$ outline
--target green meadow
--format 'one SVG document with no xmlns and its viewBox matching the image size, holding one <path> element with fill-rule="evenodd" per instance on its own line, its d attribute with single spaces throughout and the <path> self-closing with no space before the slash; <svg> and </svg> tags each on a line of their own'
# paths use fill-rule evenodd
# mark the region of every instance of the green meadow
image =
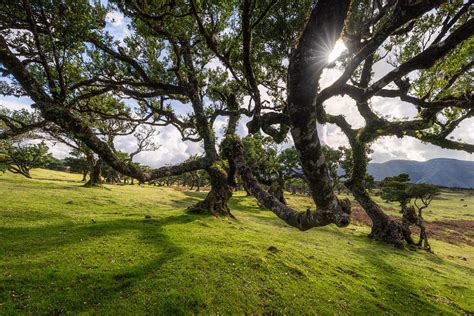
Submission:
<svg viewBox="0 0 474 316">
<path fill-rule="evenodd" d="M 32 172 L 33 180 L 6 173 L 0 176 L 0 315 L 27 314 L 161 314 L 312 314 L 333 315 L 337 309 L 339 314 L 474 314 L 474 253 L 473 240 L 464 235 L 456 241 L 430 238 L 434 253 L 394 248 L 367 238 L 369 227 L 355 220 L 348 228 L 324 227 L 302 232 L 287 226 L 271 212 L 258 206 L 255 199 L 237 191 L 229 204 L 236 220 L 186 214 L 186 208 L 204 197 L 206 192 L 186 191 L 163 187 L 106 185 L 102 188 L 83 188 L 78 175 L 38 169 Z M 427 221 L 474 220 L 474 196 L 468 192 L 447 192 L 432 203 L 426 216 Z M 309 198 L 288 196 L 289 203 L 300 210 L 311 206 Z M 392 215 L 397 215 L 397 205 L 382 203 Z M 447 226 L 445 234 L 455 233 Z"/>
</svg>

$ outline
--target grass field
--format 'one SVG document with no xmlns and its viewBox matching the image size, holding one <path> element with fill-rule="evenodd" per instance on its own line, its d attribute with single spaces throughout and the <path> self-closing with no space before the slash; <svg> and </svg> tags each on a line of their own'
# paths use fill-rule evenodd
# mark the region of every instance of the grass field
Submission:
<svg viewBox="0 0 474 316">
<path fill-rule="evenodd" d="M 259 208 L 253 198 L 236 193 L 230 204 L 236 221 L 186 214 L 185 209 L 206 194 L 151 186 L 108 186 L 90 189 L 81 187 L 80 176 L 44 170 L 34 170 L 32 180 L 9 174 L 0 175 L 0 315 L 23 314 L 181 314 L 218 314 L 267 313 L 290 314 L 466 314 L 474 313 L 474 248 L 464 243 L 453 244 L 440 240 L 431 241 L 435 253 L 398 249 L 367 239 L 368 227 L 358 222 L 342 230 L 332 226 L 301 232 L 287 226 L 270 212 Z M 474 196 L 449 193 L 434 201 L 427 216 L 428 220 L 462 219 L 474 221 Z M 304 210 L 310 203 L 306 197 L 289 197 L 290 204 Z M 396 214 L 396 205 L 384 205 L 393 208 L 392 213 Z"/>
</svg>

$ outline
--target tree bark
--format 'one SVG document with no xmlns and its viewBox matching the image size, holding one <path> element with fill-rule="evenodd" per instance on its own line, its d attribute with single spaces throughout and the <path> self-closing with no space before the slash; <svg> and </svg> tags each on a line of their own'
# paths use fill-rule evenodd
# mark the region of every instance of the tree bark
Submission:
<svg viewBox="0 0 474 316">
<path fill-rule="evenodd" d="M 391 218 L 384 213 L 378 204 L 373 201 L 366 190 L 361 186 L 356 184 L 352 185 L 348 184 L 348 187 L 356 199 L 372 221 L 372 227 L 371 232 L 369 235 L 370 238 L 392 244 L 398 247 L 402 246 L 405 239 L 409 244 L 410 235 L 410 231 L 400 222 Z"/>
<path fill-rule="evenodd" d="M 324 68 L 327 64 L 327 58 L 341 32 L 349 9 L 350 0 L 322 0 L 317 2 L 312 12 L 298 43 L 289 60 L 288 77 L 288 112 L 291 123 L 291 134 L 298 152 L 305 176 L 308 181 L 312 197 L 318 208 L 327 211 L 332 211 L 342 218 L 345 213 L 334 192 L 332 181 L 317 132 L 317 117 L 318 107 L 323 105 L 317 102 L 320 77 Z"/>
<path fill-rule="evenodd" d="M 90 172 L 90 176 L 89 181 L 83 186 L 90 187 L 94 187 L 101 186 L 102 184 L 101 176 L 102 170 L 102 163 L 103 163 L 101 159 L 97 159 L 99 160 L 96 160 Z"/>
<path fill-rule="evenodd" d="M 89 170 L 85 169 L 82 173 L 83 177 L 81 181 L 81 182 L 85 182 L 86 180 L 87 175 L 89 172 Z"/>
<path fill-rule="evenodd" d="M 299 212 L 285 205 L 264 189 L 260 185 L 253 174 L 250 167 L 246 163 L 243 153 L 243 145 L 236 135 L 226 138 L 221 146 L 224 154 L 228 160 L 230 164 L 234 164 L 236 169 L 241 177 L 243 182 L 245 182 L 248 190 L 252 193 L 261 205 L 269 209 L 289 225 L 304 231 L 314 227 L 325 226 L 333 223 L 340 227 L 344 227 L 348 225 L 350 221 L 350 203 L 348 199 L 336 201 L 339 206 L 336 212 L 333 208 L 326 209 L 318 207 L 316 211 L 309 210 Z"/>
<path fill-rule="evenodd" d="M 350 180 L 345 183 L 346 187 L 348 188 L 372 221 L 372 230 L 368 237 L 400 247 L 403 245 L 403 239 L 410 243 L 410 230 L 405 227 L 407 226 L 395 220 L 386 215 L 382 210 L 379 205 L 372 200 L 368 192 L 364 186 L 364 181 L 367 171 L 368 158 L 366 145 L 358 140 L 354 135 L 350 135 L 349 139 L 352 149 L 353 165 Z"/>
<path fill-rule="evenodd" d="M 228 206 L 228 202 L 232 196 L 232 186 L 229 184 L 228 175 L 220 162 L 216 162 L 207 169 L 210 177 L 211 185 L 211 190 L 203 201 L 199 202 L 195 205 L 188 208 L 188 212 L 200 214 L 210 214 L 219 217 L 229 217 L 234 218 Z"/>
<path fill-rule="evenodd" d="M 242 181 L 242 186 L 245 192 L 246 192 L 246 196 L 250 196 L 251 194 L 248 188 L 247 187 L 246 183 L 244 182 L 246 181 Z"/>
<path fill-rule="evenodd" d="M 11 172 L 16 174 L 20 174 L 27 178 L 32 178 L 29 171 L 30 171 L 27 167 L 21 166 L 11 166 L 7 169 Z"/>
</svg>

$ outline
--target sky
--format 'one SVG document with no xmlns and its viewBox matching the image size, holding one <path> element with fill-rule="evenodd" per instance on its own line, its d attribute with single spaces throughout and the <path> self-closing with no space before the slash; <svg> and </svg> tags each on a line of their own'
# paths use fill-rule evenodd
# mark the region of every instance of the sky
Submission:
<svg viewBox="0 0 474 316">
<path fill-rule="evenodd" d="M 450 158 L 474 161 L 474 155 L 465 152 L 443 149 L 430 144 L 424 144 L 414 138 L 406 137 L 399 139 L 395 137 L 384 137 L 377 140 L 371 147 L 374 151 L 371 155 L 371 162 L 383 162 L 395 159 L 413 160 L 424 161 L 436 158 Z M 154 167 L 179 163 L 191 156 L 202 153 L 202 144 L 188 141 L 182 141 L 180 133 L 173 126 L 159 127 L 160 133 L 155 138 L 155 142 L 160 145 L 159 150 L 152 152 L 142 152 L 136 156 L 135 161 Z M 398 99 L 376 98 L 372 98 L 372 110 L 390 116 L 396 119 L 411 118 L 417 113 L 415 107 Z M 329 99 L 325 104 L 327 112 L 331 114 L 342 114 L 353 127 L 360 127 L 364 125 L 364 121 L 357 110 L 354 101 L 346 96 Z M 106 18 L 106 27 L 110 34 L 119 40 L 124 38 L 131 33 L 127 28 L 127 20 L 120 12 L 110 12 Z M 318 133 L 322 142 L 333 147 L 348 146 L 347 139 L 336 125 L 330 125 L 319 126 Z M 463 122 L 451 135 L 455 139 L 474 144 L 474 117 Z M 13 109 L 29 108 L 31 102 L 28 98 L 0 97 L 0 105 Z M 132 152 L 136 147 L 136 139 L 131 135 L 117 138 L 116 143 L 117 149 L 127 152 Z M 331 84 L 341 73 L 341 69 L 334 68 L 325 71 L 321 80 L 322 88 Z M 60 158 L 66 157 L 71 149 L 60 143 L 49 143 L 50 150 L 55 157 Z M 391 66 L 380 62 L 374 66 L 375 74 L 375 80 L 390 70 Z M 214 126 L 218 137 L 222 135 L 226 122 L 225 118 L 218 118 Z M 245 124 L 248 120 L 244 118 L 240 120 L 237 133 L 241 136 L 248 134 Z M 336 45 L 336 51 L 329 58 L 333 58 L 345 48 L 340 45 Z M 292 145 L 291 136 L 282 147 L 288 147 Z M 266 95 L 264 90 L 261 95 Z"/>
</svg>

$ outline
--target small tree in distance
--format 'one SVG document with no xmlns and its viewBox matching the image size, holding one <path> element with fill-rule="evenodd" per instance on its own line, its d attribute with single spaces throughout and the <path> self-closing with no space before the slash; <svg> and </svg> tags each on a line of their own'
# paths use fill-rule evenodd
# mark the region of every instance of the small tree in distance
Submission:
<svg viewBox="0 0 474 316">
<path fill-rule="evenodd" d="M 28 178 L 31 178 L 30 171 L 33 168 L 38 168 L 43 167 L 51 160 L 52 156 L 48 151 L 48 146 L 43 142 L 38 144 L 18 145 L 6 142 L 0 147 L 0 170 L 4 171 L 7 170 L 13 173 L 22 175 Z"/>
<path fill-rule="evenodd" d="M 405 230 L 408 230 L 404 235 L 408 244 L 415 244 L 410 236 L 409 229 L 409 225 L 416 225 L 420 230 L 419 242 L 416 245 L 421 248 L 431 251 L 431 248 L 429 244 L 422 214 L 423 209 L 427 208 L 435 196 L 439 194 L 439 188 L 433 185 L 423 183 L 417 184 L 409 183 L 410 179 L 408 174 L 401 174 L 397 176 L 385 178 L 381 183 L 381 196 L 385 201 L 392 202 L 399 202 L 400 204 L 402 216 L 402 222 Z"/>
</svg>

